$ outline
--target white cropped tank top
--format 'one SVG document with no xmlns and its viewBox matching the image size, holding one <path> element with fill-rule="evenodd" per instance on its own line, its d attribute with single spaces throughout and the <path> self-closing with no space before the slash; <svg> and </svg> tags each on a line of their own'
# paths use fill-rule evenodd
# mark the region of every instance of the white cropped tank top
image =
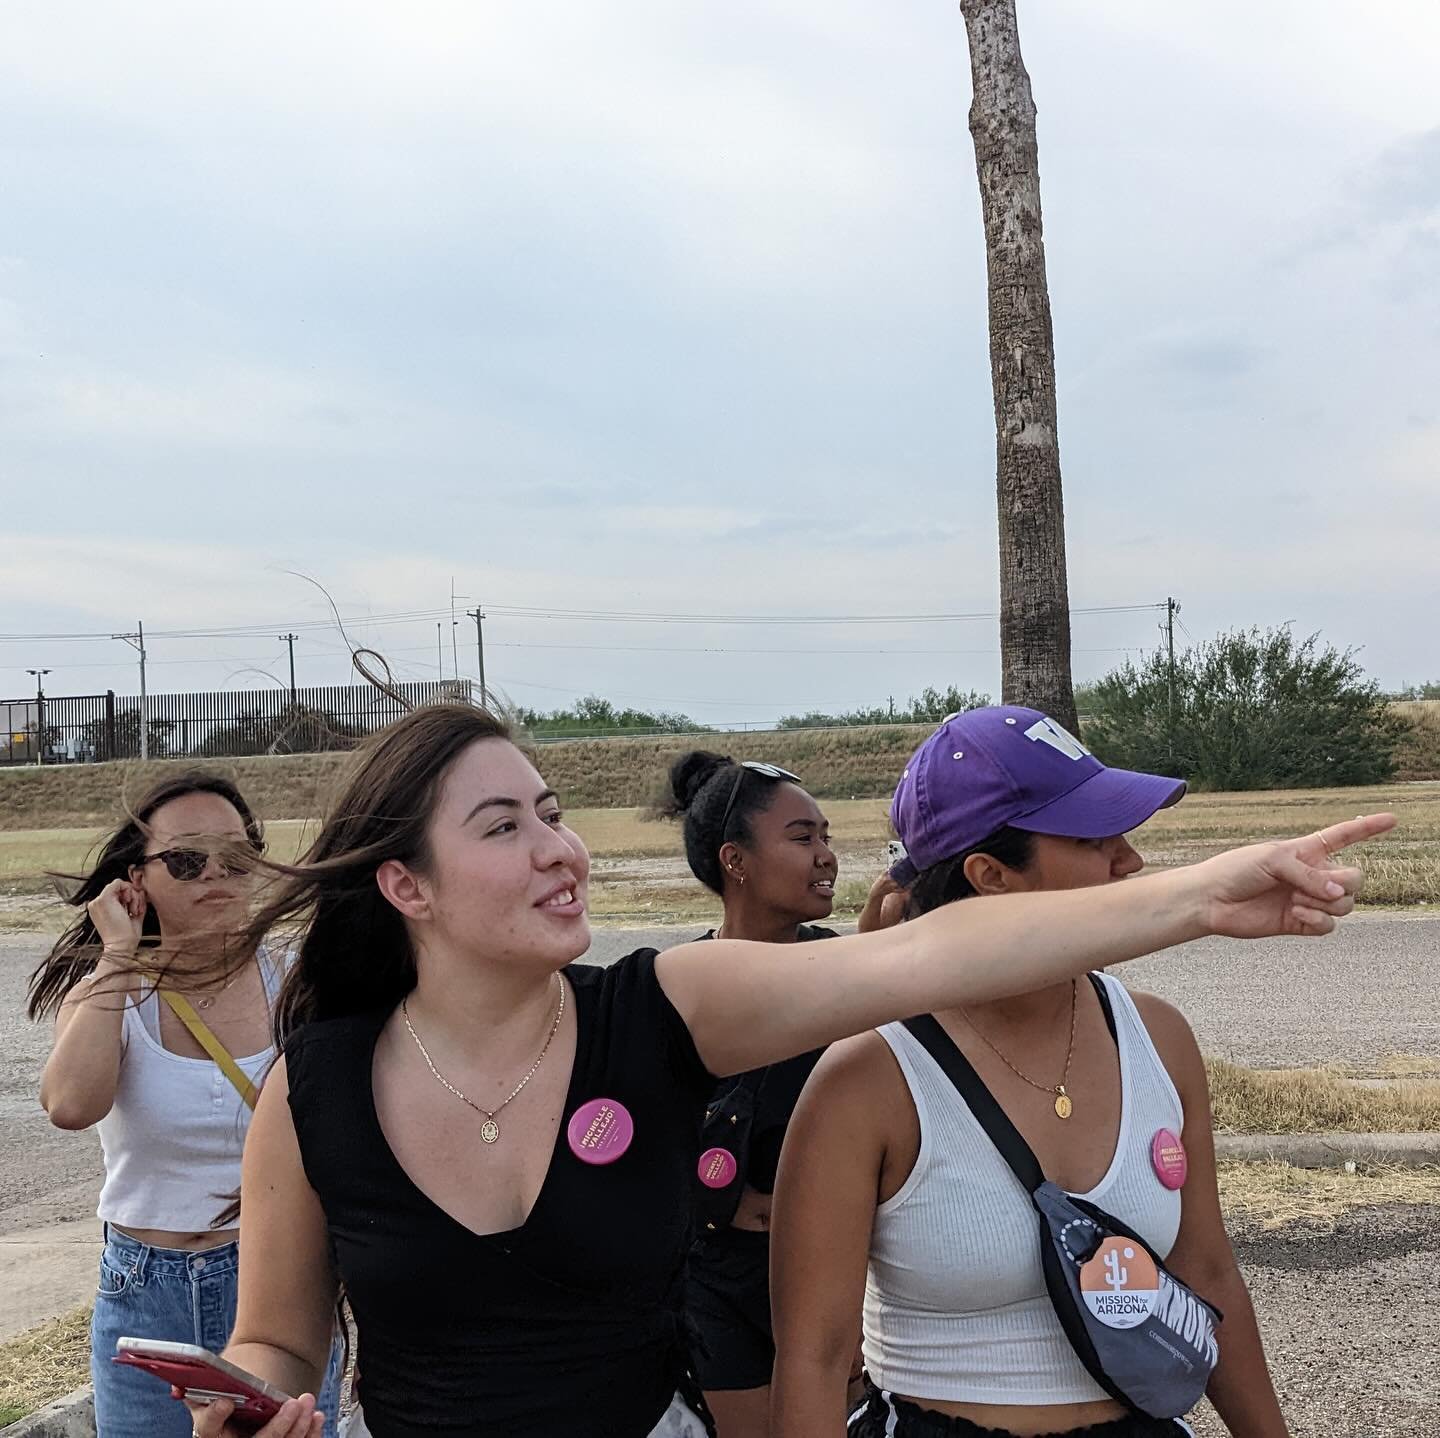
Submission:
<svg viewBox="0 0 1440 1438">
<path fill-rule="evenodd" d="M 1079 1404 L 1108 1398 L 1072 1350 L 1051 1305 L 1041 1266 L 1038 1219 L 1028 1195 L 940 1067 L 901 1023 L 879 1029 L 903 1071 L 919 1119 L 920 1145 L 915 1166 L 900 1191 L 877 1208 L 871 1239 L 864 1309 L 864 1359 L 872 1381 L 882 1390 L 924 1399 L 1004 1405 Z M 1115 1019 L 1122 1093 L 1120 1131 L 1110 1169 L 1086 1197 L 1136 1230 L 1164 1258 L 1174 1245 L 1181 1218 L 1181 1194 L 1162 1185 L 1151 1164 L 1150 1145 L 1158 1129 L 1182 1134 L 1183 1112 L 1179 1096 L 1126 989 L 1102 974 Z"/>
<path fill-rule="evenodd" d="M 97 1126 L 104 1156 L 105 1178 L 98 1205 L 98 1217 L 123 1226 L 200 1233 L 217 1228 L 217 1218 L 239 1187 L 241 1151 L 252 1113 L 230 1081 L 211 1059 L 178 1055 L 164 1048 L 160 1038 L 159 999 L 153 989 L 127 1004 L 122 1021 L 120 1074 L 114 1104 Z M 271 1045 L 256 1054 L 235 1057 L 239 1068 L 258 1088 L 276 1053 Z M 268 1002 L 273 1008 L 284 970 L 262 949 L 258 957 Z"/>
</svg>

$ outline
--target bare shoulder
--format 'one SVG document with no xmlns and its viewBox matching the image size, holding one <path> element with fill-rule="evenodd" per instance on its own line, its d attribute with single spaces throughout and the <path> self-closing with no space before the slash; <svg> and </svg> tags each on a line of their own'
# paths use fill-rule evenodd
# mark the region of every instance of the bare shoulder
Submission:
<svg viewBox="0 0 1440 1438">
<path fill-rule="evenodd" d="M 824 1085 L 827 1090 L 834 1092 L 844 1091 L 849 1097 L 864 1098 L 868 1087 L 888 1081 L 903 1083 L 903 1076 L 889 1046 L 878 1032 L 871 1030 L 830 1044 L 817 1064 L 811 1081 Z"/>
<path fill-rule="evenodd" d="M 1164 998 L 1144 991 L 1129 990 L 1130 995 L 1160 1057 L 1182 1097 L 1186 1099 L 1191 1092 L 1204 1093 L 1206 1084 L 1204 1064 L 1196 1038 L 1188 1020 L 1180 1009 Z"/>
<path fill-rule="evenodd" d="M 884 1039 L 873 1030 L 832 1043 L 826 1049 L 807 1082 L 801 1104 L 833 1117 L 856 1134 L 861 1129 L 883 1140 L 898 1105 L 908 1097 L 908 1089 L 896 1060 Z"/>
<path fill-rule="evenodd" d="M 1127 990 L 1148 1030 L 1158 1043 L 1162 1038 L 1183 1039 L 1193 1042 L 1193 1032 L 1189 1023 L 1182 1011 L 1168 1000 L 1149 992 L 1132 989 Z"/>
</svg>

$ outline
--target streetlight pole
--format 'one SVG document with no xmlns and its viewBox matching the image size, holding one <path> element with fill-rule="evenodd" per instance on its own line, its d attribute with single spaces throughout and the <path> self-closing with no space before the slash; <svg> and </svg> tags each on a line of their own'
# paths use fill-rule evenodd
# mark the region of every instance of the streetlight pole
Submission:
<svg viewBox="0 0 1440 1438">
<path fill-rule="evenodd" d="M 44 708 L 43 677 L 52 671 L 43 667 L 42 669 L 27 669 L 27 673 L 36 678 L 37 693 L 36 698 L 37 705 L 36 714 L 36 765 L 43 765 L 44 745 Z"/>
</svg>

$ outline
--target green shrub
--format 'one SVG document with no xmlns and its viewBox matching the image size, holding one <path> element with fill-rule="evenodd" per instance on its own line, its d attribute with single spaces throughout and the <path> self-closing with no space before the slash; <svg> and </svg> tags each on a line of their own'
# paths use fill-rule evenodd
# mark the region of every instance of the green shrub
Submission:
<svg viewBox="0 0 1440 1438">
<path fill-rule="evenodd" d="M 1317 635 L 1297 643 L 1288 628 L 1232 631 L 1176 655 L 1173 667 L 1164 651 L 1122 666 L 1097 683 L 1087 707 L 1086 742 L 1105 763 L 1180 776 L 1200 788 L 1222 790 L 1270 789 L 1370 784 L 1388 781 L 1396 771 L 1396 748 L 1410 728 L 1372 681 L 1366 679 L 1354 653 L 1321 646 Z"/>
</svg>

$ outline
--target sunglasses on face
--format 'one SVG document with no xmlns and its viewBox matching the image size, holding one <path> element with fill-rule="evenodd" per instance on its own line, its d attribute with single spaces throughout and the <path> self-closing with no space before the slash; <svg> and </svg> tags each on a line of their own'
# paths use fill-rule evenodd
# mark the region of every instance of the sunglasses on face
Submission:
<svg viewBox="0 0 1440 1438">
<path fill-rule="evenodd" d="M 720 834 L 723 841 L 727 832 L 731 818 L 746 772 L 752 772 L 770 780 L 800 783 L 799 777 L 780 767 L 772 764 L 754 761 L 742 761 L 737 766 L 737 774 L 731 789 L 722 819 Z"/>
<path fill-rule="evenodd" d="M 157 861 L 163 862 L 171 878 L 181 882 L 198 881 L 213 857 L 222 877 L 229 877 L 249 871 L 249 859 L 258 858 L 263 851 L 263 846 L 247 842 L 238 846 L 239 856 L 225 857 L 206 850 L 186 848 L 171 848 L 145 857 L 140 861 L 142 866 Z"/>
</svg>

